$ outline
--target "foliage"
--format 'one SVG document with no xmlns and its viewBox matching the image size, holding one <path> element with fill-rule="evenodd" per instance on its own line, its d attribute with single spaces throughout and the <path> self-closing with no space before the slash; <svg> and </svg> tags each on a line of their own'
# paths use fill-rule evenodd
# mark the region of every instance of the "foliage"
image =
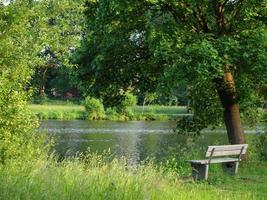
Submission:
<svg viewBox="0 0 267 200">
<path fill-rule="evenodd" d="M 27 108 L 26 101 L 28 95 L 23 92 L 22 88 L 18 88 L 17 83 L 10 83 L 10 81 L 1 75 L 0 80 L 0 139 L 0 163 L 4 163 L 9 160 L 18 159 L 28 159 L 35 156 L 39 155 L 41 151 L 41 143 L 35 135 L 35 129 L 37 125 L 36 119 L 31 115 Z"/>
<path fill-rule="evenodd" d="M 106 111 L 107 120 L 110 120 L 115 121 L 119 119 L 120 118 L 120 114 L 118 113 L 116 108 L 114 107 L 112 108 L 107 108 Z"/>
<path fill-rule="evenodd" d="M 212 1 L 206 0 L 202 1 L 190 0 L 174 1 L 170 0 L 156 1 L 149 0 L 143 1 L 113 1 L 100 0 L 96 1 L 88 1 L 86 5 L 86 13 L 88 24 L 82 44 L 76 56 L 76 63 L 80 66 L 78 76 L 81 81 L 81 88 L 85 93 L 94 94 L 103 98 L 105 104 L 117 105 L 120 100 L 120 90 L 127 91 L 130 87 L 137 94 L 146 92 L 165 91 L 172 91 L 175 87 L 188 86 L 188 97 L 193 108 L 194 116 L 193 121 L 199 127 L 205 127 L 209 125 L 216 126 L 222 123 L 222 113 L 223 109 L 217 92 L 223 87 L 222 78 L 224 74 L 229 71 L 233 74 L 236 86 L 237 100 L 244 118 L 258 120 L 258 113 L 252 111 L 261 106 L 263 99 L 259 93 L 259 89 L 262 84 L 266 84 L 267 78 L 266 68 L 267 58 L 266 4 L 266 0 L 240 1 L 222 1 L 216 0 Z"/>
<path fill-rule="evenodd" d="M 45 57 L 37 56 L 46 48 L 52 49 L 54 54 L 56 54 L 58 58 L 62 58 L 62 63 L 64 55 L 69 55 L 69 51 L 63 44 L 64 42 L 72 45 L 73 41 L 77 41 L 77 38 L 72 37 L 70 32 L 67 31 L 67 27 L 71 26 L 74 32 L 79 25 L 70 22 L 69 20 L 67 25 L 65 20 L 55 20 L 61 17 L 66 19 L 66 15 L 71 16 L 72 20 L 76 17 L 71 15 L 73 12 L 65 12 L 67 8 L 74 11 L 74 6 L 71 1 L 63 0 L 57 2 L 52 0 L 36 1 L 26 1 L 18 0 L 14 1 L 1 1 L 0 6 L 0 83 L 0 144 L 0 149 L 1 155 L 0 160 L 1 164 L 11 159 L 27 159 L 39 155 L 42 143 L 34 133 L 38 125 L 36 118 L 29 113 L 26 103 L 32 92 L 30 85 L 30 79 L 34 72 L 35 66 L 40 66 L 49 61 L 49 57 Z M 64 40 L 61 38 L 63 33 L 65 34 Z M 58 26 L 50 25 L 56 22 Z"/>
<path fill-rule="evenodd" d="M 32 4 L 34 12 L 31 16 L 32 32 L 38 39 L 36 41 L 40 47 L 39 51 L 37 55 L 42 62 L 37 64 L 35 67 L 35 71 L 30 85 L 36 89 L 37 96 L 50 95 L 54 95 L 58 96 L 64 94 L 67 90 L 71 90 L 73 87 L 72 83 L 74 82 L 71 76 L 72 69 L 68 59 L 71 54 L 79 44 L 79 41 L 82 34 L 81 29 L 83 25 L 83 0 L 74 1 L 66 0 L 55 1 L 51 0 L 46 0 L 42 1 L 35 1 Z"/>
<path fill-rule="evenodd" d="M 101 100 L 91 97 L 90 98 L 89 96 L 85 98 L 84 103 L 85 109 L 87 113 L 87 119 L 89 120 L 93 120 L 104 119 L 105 115 L 105 112 L 103 104 L 101 101 Z"/>
<path fill-rule="evenodd" d="M 137 103 L 137 97 L 135 96 L 131 93 L 130 92 L 126 92 L 122 97 L 122 100 L 120 104 L 121 105 L 117 105 L 117 110 L 118 110 L 120 114 L 126 115 L 128 118 L 132 119 L 134 116 L 134 114 L 132 110 L 132 107 L 136 105 Z"/>
<path fill-rule="evenodd" d="M 77 52 L 73 61 L 79 65 L 77 72 L 78 78 L 80 82 L 80 89 L 85 93 L 96 96 L 103 99 L 105 106 L 109 107 L 115 106 L 120 104 L 124 91 L 140 89 L 140 94 L 144 91 L 154 91 L 156 86 L 157 81 L 156 76 L 162 72 L 162 66 L 150 60 L 150 53 L 147 45 L 142 41 L 147 37 L 141 28 L 146 26 L 146 18 L 143 14 L 146 9 L 142 2 L 136 0 L 131 2 L 107 1 L 86 1 L 86 13 L 87 24 L 81 48 Z M 130 21 L 127 19 L 135 19 Z"/>
<path fill-rule="evenodd" d="M 127 92 L 126 92 L 122 101 L 122 108 L 125 108 L 135 106 L 137 103 L 137 97 L 132 94 L 133 93 Z"/>
<path fill-rule="evenodd" d="M 26 104 L 29 93 L 24 92 L 24 88 L 29 80 L 31 72 L 31 67 L 36 61 L 33 56 L 37 47 L 34 42 L 34 37 L 27 37 L 30 33 L 30 29 L 28 24 L 28 20 L 31 12 L 29 3 L 19 0 L 6 6 L 0 3 L 0 86 L 0 163 L 4 163 L 14 159 L 28 159 L 39 154 L 40 152 L 40 147 L 34 134 L 34 131 L 37 126 L 37 122 L 35 118 L 29 114 Z"/>
</svg>

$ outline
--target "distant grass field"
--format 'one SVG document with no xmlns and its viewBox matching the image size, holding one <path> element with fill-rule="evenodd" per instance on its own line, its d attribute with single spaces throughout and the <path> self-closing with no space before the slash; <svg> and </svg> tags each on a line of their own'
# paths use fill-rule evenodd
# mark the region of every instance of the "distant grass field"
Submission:
<svg viewBox="0 0 267 200">
<path fill-rule="evenodd" d="M 76 104 L 69 102 L 64 103 L 59 101 L 52 105 L 52 101 L 47 104 L 42 105 L 36 104 L 30 104 L 29 107 L 31 111 L 35 114 L 41 119 L 52 119 L 65 120 L 84 119 L 86 118 L 86 114 L 84 106 Z M 132 107 L 133 116 L 131 116 L 130 120 L 167 120 L 172 119 L 183 116 L 188 115 L 186 107 L 178 106 L 166 106 L 152 105 L 147 106 L 140 106 L 136 106 Z M 106 119 L 110 119 L 108 115 Z M 116 121 L 118 117 L 114 119 Z"/>
<path fill-rule="evenodd" d="M 142 113 L 146 114 L 147 113 L 152 113 L 156 115 L 166 115 L 168 116 L 183 115 L 187 114 L 187 108 L 184 106 L 168 106 L 154 105 L 150 105 L 148 106 L 144 106 L 144 109 L 143 106 L 136 106 L 132 107 L 134 113 L 142 114 Z"/>
<path fill-rule="evenodd" d="M 35 114 L 41 119 L 53 119 L 66 120 L 81 119 L 85 119 L 85 110 L 84 106 L 72 104 L 68 105 L 69 104 L 63 105 L 44 105 L 34 104 L 30 104 L 29 107 L 31 111 Z"/>
</svg>

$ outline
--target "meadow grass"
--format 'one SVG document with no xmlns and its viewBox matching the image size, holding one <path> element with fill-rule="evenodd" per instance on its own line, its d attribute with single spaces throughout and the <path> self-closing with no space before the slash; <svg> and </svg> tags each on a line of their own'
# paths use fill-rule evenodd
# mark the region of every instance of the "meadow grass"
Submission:
<svg viewBox="0 0 267 200">
<path fill-rule="evenodd" d="M 34 199 L 53 199 L 57 200 L 64 199 L 123 200 L 139 200 L 143 199 L 160 200 L 179 199 L 183 200 L 194 199 L 240 199 L 244 200 L 263 199 L 267 198 L 267 163 L 262 162 L 252 163 L 242 163 L 239 175 L 234 177 L 220 174 L 216 167 L 212 168 L 209 181 L 204 181 L 194 182 L 188 177 L 181 177 L 177 171 L 163 167 L 156 166 L 152 163 L 148 163 L 134 167 L 127 167 L 125 158 L 115 159 L 110 162 L 106 162 L 102 156 L 96 155 L 90 155 L 85 159 L 79 159 L 65 160 L 61 162 L 57 162 L 53 157 L 45 160 L 39 159 L 29 162 L 25 162 L 17 164 L 11 163 L 0 167 L 0 199 L 12 200 L 17 199 L 25 200 Z"/>
<path fill-rule="evenodd" d="M 124 116 L 121 114 L 109 115 L 108 113 L 104 119 L 113 120 L 121 120 L 119 121 L 128 120 L 166 120 L 175 119 L 183 116 L 188 115 L 186 107 L 178 106 L 168 106 L 150 105 L 144 107 L 144 111 L 142 106 L 135 106 L 131 108 L 132 112 L 132 116 Z M 52 119 L 65 120 L 86 119 L 86 112 L 84 106 L 72 103 L 73 102 L 67 103 L 61 102 L 61 101 L 54 104 L 51 102 L 42 105 L 38 104 L 29 104 L 30 110 L 42 120 Z"/>
<path fill-rule="evenodd" d="M 31 111 L 39 117 L 39 118 L 44 120 L 49 119 L 69 120 L 80 119 L 85 119 L 85 110 L 84 106 L 72 104 L 58 105 L 48 105 L 30 104 L 29 107 Z"/>
<path fill-rule="evenodd" d="M 154 200 L 185 200 L 189 199 L 202 200 L 226 199 L 241 200 L 263 200 L 267 198 L 267 161 L 259 161 L 257 154 L 259 151 L 256 140 L 260 136 L 252 135 L 247 135 L 247 141 L 250 148 L 250 162 L 241 161 L 238 174 L 234 176 L 223 174 L 220 163 L 210 165 L 208 181 L 193 181 L 191 177 L 191 169 L 190 164 L 185 161 L 193 157 L 196 159 L 203 153 L 201 149 L 195 148 L 190 151 L 184 151 L 185 155 L 181 154 L 163 163 L 157 163 L 150 161 L 146 161 L 136 166 L 129 166 L 125 158 L 115 158 L 108 152 L 102 154 L 88 153 L 60 161 L 57 157 L 52 155 L 47 158 L 47 152 L 35 159 L 34 158 L 22 161 L 16 160 L 10 160 L 4 164 L 0 164 L 0 199 L 11 200 L 17 199 L 24 200 L 38 199 L 42 200 L 78 199 L 107 200 L 145 200 L 149 199 Z"/>
<path fill-rule="evenodd" d="M 146 106 L 134 106 L 132 107 L 133 113 L 141 119 L 144 118 L 147 120 L 168 120 L 180 118 L 184 116 L 188 116 L 191 115 L 191 114 L 187 112 L 187 108 L 184 106 L 171 106 L 153 105 L 150 105 Z"/>
<path fill-rule="evenodd" d="M 144 109 L 143 106 L 136 106 L 132 107 L 133 111 L 136 113 L 151 113 L 158 114 L 171 115 L 186 114 L 187 112 L 187 108 L 184 106 L 170 106 L 152 105 L 147 105 L 149 106 L 144 106 Z"/>
</svg>

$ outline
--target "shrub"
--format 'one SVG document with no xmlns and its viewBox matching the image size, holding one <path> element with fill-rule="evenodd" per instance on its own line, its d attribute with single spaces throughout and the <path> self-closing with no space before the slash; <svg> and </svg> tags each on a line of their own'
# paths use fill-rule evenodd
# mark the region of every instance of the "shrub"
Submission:
<svg viewBox="0 0 267 200">
<path fill-rule="evenodd" d="M 8 78 L 0 76 L 0 164 L 5 163 L 11 160 L 17 159 L 18 160 L 29 160 L 37 155 L 38 158 L 41 146 L 37 136 L 36 137 L 35 131 L 38 125 L 37 119 L 33 116 L 32 116 L 27 107 L 28 94 L 23 91 L 23 86 L 19 87 L 20 86 L 18 83 L 10 81 Z"/>
<path fill-rule="evenodd" d="M 118 111 L 122 114 L 126 116 L 126 118 L 133 118 L 133 114 L 134 115 L 131 107 L 135 106 L 137 103 L 137 97 L 132 94 L 133 93 L 128 92 L 127 91 L 123 97 L 123 99 L 120 106 L 118 106 Z"/>
<path fill-rule="evenodd" d="M 133 120 L 136 118 L 134 113 L 131 107 L 127 107 L 125 110 L 124 114 L 126 115 L 128 119 Z"/>
<path fill-rule="evenodd" d="M 114 108 L 107 108 L 106 113 L 107 119 L 110 120 L 119 120 L 120 116 L 116 109 L 117 108 L 112 107 Z"/>
<path fill-rule="evenodd" d="M 95 120 L 104 119 L 105 117 L 105 112 L 103 104 L 101 100 L 91 97 L 87 96 L 89 97 L 86 97 L 84 103 L 85 109 L 87 113 L 87 119 L 90 120 Z"/>
<path fill-rule="evenodd" d="M 126 92 L 124 96 L 124 98 L 122 102 L 122 108 L 125 109 L 128 107 L 131 107 L 136 105 L 137 103 L 137 97 L 132 94 L 133 93 L 127 92 Z"/>
</svg>

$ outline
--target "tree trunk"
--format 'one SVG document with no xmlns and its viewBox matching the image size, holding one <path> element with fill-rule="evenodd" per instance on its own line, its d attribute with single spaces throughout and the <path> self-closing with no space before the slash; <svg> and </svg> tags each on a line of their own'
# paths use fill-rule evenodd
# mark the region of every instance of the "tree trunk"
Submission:
<svg viewBox="0 0 267 200">
<path fill-rule="evenodd" d="M 244 132 L 241 123 L 240 117 L 239 108 L 237 104 L 232 104 L 234 105 L 230 105 L 224 108 L 224 119 L 228 136 L 228 139 L 231 144 L 243 144 L 245 143 Z"/>
<path fill-rule="evenodd" d="M 224 119 L 226 127 L 228 138 L 230 144 L 243 144 L 245 143 L 244 130 L 243 130 L 241 122 L 240 117 L 239 107 L 236 101 L 236 93 L 235 86 L 232 74 L 229 72 L 227 72 L 222 80 L 220 80 L 220 84 L 217 84 L 217 88 L 220 99 L 222 104 L 224 108 Z M 247 159 L 247 155 L 246 154 L 243 158 L 243 159 Z"/>
<path fill-rule="evenodd" d="M 45 95 L 46 81 L 46 73 L 48 68 L 46 67 L 45 66 L 43 73 L 42 71 L 40 86 L 39 93 L 40 97 L 44 97 Z"/>
</svg>

